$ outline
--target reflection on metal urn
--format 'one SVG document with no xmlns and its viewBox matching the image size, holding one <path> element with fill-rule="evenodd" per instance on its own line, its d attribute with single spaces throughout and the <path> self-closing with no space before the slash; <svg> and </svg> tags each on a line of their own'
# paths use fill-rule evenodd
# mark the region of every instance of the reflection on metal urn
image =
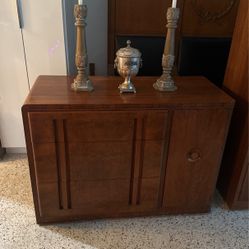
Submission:
<svg viewBox="0 0 249 249">
<path fill-rule="evenodd" d="M 88 58 L 86 42 L 86 33 L 85 33 L 87 10 L 87 6 L 85 5 L 75 5 L 74 10 L 74 14 L 76 21 L 75 25 L 77 30 L 76 49 L 75 62 L 78 72 L 78 74 L 71 86 L 73 90 L 78 91 L 93 91 L 94 89 L 92 83 L 89 79 L 88 66 Z"/>
<path fill-rule="evenodd" d="M 124 78 L 125 78 L 125 81 L 121 84 L 119 86 L 120 93 L 136 93 L 136 89 L 133 83 L 132 82 L 132 78 L 136 76 L 138 74 L 139 70 L 142 66 L 141 52 L 140 51 L 136 49 L 131 47 L 131 41 L 127 40 L 127 47 L 123 48 L 122 48 L 116 53 L 115 66 L 115 67 L 120 75 Z"/>
<path fill-rule="evenodd" d="M 177 27 L 177 22 L 179 18 L 180 12 L 179 8 L 169 8 L 167 12 L 167 18 L 168 22 L 167 26 L 168 30 L 166 40 L 163 57 L 162 60 L 163 73 L 162 75 L 157 81 L 154 85 L 154 88 L 159 91 L 173 91 L 177 90 L 177 87 L 172 77 L 172 71 L 174 66 L 175 60 L 175 31 Z"/>
</svg>

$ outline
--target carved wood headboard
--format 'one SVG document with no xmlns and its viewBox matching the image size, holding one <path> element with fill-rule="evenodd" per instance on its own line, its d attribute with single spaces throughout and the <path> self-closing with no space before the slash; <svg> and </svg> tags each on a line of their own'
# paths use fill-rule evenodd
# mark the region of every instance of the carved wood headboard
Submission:
<svg viewBox="0 0 249 249">
<path fill-rule="evenodd" d="M 165 37 L 166 29 L 166 10 L 171 4 L 172 0 L 156 0 L 152 1 L 148 0 L 109 0 L 109 12 L 108 57 L 109 73 L 113 74 L 113 64 L 115 53 L 119 46 L 117 42 L 118 37 L 127 36 L 160 37 Z M 178 0 L 178 6 L 181 10 L 181 16 L 177 31 L 177 52 L 179 51 L 179 47 L 182 37 L 213 38 L 231 38 L 233 33 L 237 12 L 239 0 Z"/>
</svg>

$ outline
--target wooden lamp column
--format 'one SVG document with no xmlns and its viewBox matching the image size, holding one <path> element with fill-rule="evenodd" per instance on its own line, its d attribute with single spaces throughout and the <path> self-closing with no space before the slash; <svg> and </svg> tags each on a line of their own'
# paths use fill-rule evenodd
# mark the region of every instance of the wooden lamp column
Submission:
<svg viewBox="0 0 249 249">
<path fill-rule="evenodd" d="M 74 14 L 76 21 L 75 25 L 77 30 L 76 50 L 75 61 L 76 66 L 78 71 L 78 75 L 77 76 L 72 84 L 72 89 L 76 91 L 93 91 L 94 89 L 92 83 L 89 79 L 88 66 L 88 58 L 86 42 L 86 36 L 85 32 L 87 11 L 87 7 L 86 5 L 82 5 L 76 4 L 74 8 Z"/>
<path fill-rule="evenodd" d="M 173 91 L 177 90 L 177 87 L 172 77 L 172 71 L 174 66 L 175 60 L 175 32 L 177 27 L 177 23 L 179 18 L 180 12 L 179 8 L 169 8 L 167 12 L 167 19 L 168 23 L 167 26 L 168 30 L 166 40 L 163 57 L 162 60 L 163 73 L 161 77 L 157 80 L 155 84 L 153 85 L 156 90 L 161 91 Z"/>
</svg>

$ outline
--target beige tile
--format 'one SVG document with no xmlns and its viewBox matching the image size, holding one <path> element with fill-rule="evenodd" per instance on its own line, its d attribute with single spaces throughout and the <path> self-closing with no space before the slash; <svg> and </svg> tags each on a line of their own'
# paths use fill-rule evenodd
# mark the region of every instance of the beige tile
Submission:
<svg viewBox="0 0 249 249">
<path fill-rule="evenodd" d="M 124 249 L 248 249 L 248 229 L 249 215 L 248 211 L 240 211 L 232 212 L 222 208 L 223 204 L 221 200 L 217 198 L 213 205 L 212 212 L 205 215 L 171 216 L 148 218 L 122 219 L 72 223 L 41 227 L 36 225 L 35 221 L 29 177 L 28 165 L 26 156 L 20 155 L 7 155 L 4 160 L 0 162 L 0 249 L 58 249 Z"/>
</svg>

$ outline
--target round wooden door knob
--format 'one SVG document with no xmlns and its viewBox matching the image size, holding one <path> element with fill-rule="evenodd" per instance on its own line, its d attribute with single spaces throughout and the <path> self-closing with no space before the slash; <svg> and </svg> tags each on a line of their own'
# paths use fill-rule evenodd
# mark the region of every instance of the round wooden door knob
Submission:
<svg viewBox="0 0 249 249">
<path fill-rule="evenodd" d="M 201 159 L 201 155 L 200 151 L 196 150 L 192 150 L 188 153 L 187 157 L 188 161 L 192 163 L 195 162 L 199 161 Z"/>
</svg>

